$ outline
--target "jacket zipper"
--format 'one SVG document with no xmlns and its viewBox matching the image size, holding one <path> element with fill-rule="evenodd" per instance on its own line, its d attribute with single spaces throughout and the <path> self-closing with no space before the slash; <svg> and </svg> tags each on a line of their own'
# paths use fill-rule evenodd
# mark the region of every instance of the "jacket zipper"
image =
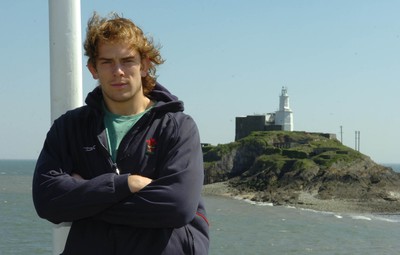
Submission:
<svg viewBox="0 0 400 255">
<path fill-rule="evenodd" d="M 107 158 L 107 160 L 109 164 L 111 167 L 112 171 L 116 173 L 118 175 L 120 175 L 120 170 L 118 168 L 117 164 L 114 162 L 113 161 L 111 157 L 110 153 L 106 147 L 100 142 L 100 139 L 98 139 L 99 144 L 100 144 L 104 154 Z"/>
<path fill-rule="evenodd" d="M 113 171 L 118 175 L 120 175 L 120 171 L 117 166 L 117 164 L 112 161 L 111 157 L 108 158 L 110 159 L 108 159 L 110 163 L 112 166 Z"/>
</svg>

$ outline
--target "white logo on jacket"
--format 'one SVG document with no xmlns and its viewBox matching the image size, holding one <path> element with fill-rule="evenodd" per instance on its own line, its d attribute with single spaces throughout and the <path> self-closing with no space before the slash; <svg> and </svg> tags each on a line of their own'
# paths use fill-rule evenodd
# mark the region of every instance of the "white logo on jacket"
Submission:
<svg viewBox="0 0 400 255">
<path fill-rule="evenodd" d="M 94 145 L 92 146 L 83 147 L 83 150 L 86 152 L 90 152 L 95 150 L 96 148 L 95 149 L 96 145 Z"/>
</svg>

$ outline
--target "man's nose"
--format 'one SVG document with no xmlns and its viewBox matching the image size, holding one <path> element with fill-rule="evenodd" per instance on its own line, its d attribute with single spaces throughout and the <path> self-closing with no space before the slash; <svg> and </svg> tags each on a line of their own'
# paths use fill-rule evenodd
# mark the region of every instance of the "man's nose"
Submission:
<svg viewBox="0 0 400 255">
<path fill-rule="evenodd" d="M 113 72 L 115 76 L 123 76 L 124 74 L 123 68 L 121 64 L 117 63 L 114 66 Z"/>
</svg>

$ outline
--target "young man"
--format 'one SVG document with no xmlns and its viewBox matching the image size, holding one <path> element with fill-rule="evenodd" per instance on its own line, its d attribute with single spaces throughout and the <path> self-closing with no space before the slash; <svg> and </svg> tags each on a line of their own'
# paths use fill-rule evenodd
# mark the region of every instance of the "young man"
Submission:
<svg viewBox="0 0 400 255">
<path fill-rule="evenodd" d="M 123 254 L 163 254 L 167 255 L 190 254 L 207 254 L 209 241 L 207 221 L 201 195 L 204 174 L 199 134 L 195 123 L 191 117 L 183 113 L 183 103 L 155 81 L 156 66 L 164 62 L 158 50 L 143 34 L 142 30 L 129 20 L 113 14 L 110 19 L 102 18 L 95 13 L 88 23 L 85 53 L 88 57 L 88 69 L 99 84 L 86 98 L 87 105 L 68 112 L 55 121 L 47 135 L 43 148 L 37 162 L 33 180 L 33 199 L 38 215 L 54 223 L 73 222 L 63 254 L 84 255 Z"/>
</svg>

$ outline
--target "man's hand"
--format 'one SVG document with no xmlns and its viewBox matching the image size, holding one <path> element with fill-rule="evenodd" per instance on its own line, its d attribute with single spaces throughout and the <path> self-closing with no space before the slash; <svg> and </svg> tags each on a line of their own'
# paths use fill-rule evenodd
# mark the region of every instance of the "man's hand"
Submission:
<svg viewBox="0 0 400 255">
<path fill-rule="evenodd" d="M 78 180 L 84 180 L 80 175 L 76 173 L 72 173 L 71 176 Z"/>
<path fill-rule="evenodd" d="M 128 184 L 129 188 L 132 193 L 135 193 L 139 191 L 145 187 L 152 182 L 152 179 L 138 175 L 130 175 L 128 178 Z"/>
<path fill-rule="evenodd" d="M 145 187 L 152 182 L 152 179 L 143 176 L 137 175 L 130 175 L 128 178 L 128 185 L 131 192 L 134 193 L 139 191 Z M 72 173 L 71 176 L 78 180 L 84 180 L 80 175 L 76 173 Z"/>
</svg>

